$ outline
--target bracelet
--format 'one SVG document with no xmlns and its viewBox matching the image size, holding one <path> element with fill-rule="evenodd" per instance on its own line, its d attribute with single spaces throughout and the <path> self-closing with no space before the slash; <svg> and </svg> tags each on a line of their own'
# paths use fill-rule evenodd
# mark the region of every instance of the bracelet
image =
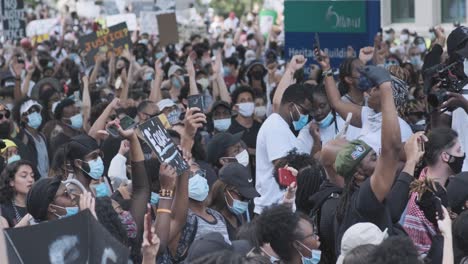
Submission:
<svg viewBox="0 0 468 264">
<path fill-rule="evenodd" d="M 330 69 L 327 70 L 322 72 L 322 77 L 328 77 L 333 75 L 333 71 L 331 67 Z"/>
<path fill-rule="evenodd" d="M 173 190 L 163 189 L 162 188 L 159 192 L 160 198 L 165 197 L 167 197 L 172 198 L 173 194 Z"/>
<path fill-rule="evenodd" d="M 155 212 L 160 213 L 166 213 L 170 214 L 173 212 L 171 210 L 167 209 L 157 209 L 157 211 Z"/>
</svg>

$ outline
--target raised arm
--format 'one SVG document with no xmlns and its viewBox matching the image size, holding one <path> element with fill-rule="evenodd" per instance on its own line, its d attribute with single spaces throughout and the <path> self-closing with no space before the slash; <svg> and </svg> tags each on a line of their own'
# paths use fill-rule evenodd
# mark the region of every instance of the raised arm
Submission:
<svg viewBox="0 0 468 264">
<path fill-rule="evenodd" d="M 164 72 L 161 67 L 161 59 L 158 59 L 155 63 L 155 79 L 152 83 L 152 88 L 149 96 L 149 100 L 153 102 L 159 102 L 162 98 L 161 91 L 161 87 L 164 76 Z"/>
<path fill-rule="evenodd" d="M 129 82 L 128 80 L 129 78 L 125 67 L 124 67 L 121 72 L 121 75 L 120 75 L 122 82 L 122 91 L 120 95 L 120 99 L 123 101 L 125 101 L 128 99 L 129 87 Z"/>
<path fill-rule="evenodd" d="M 272 105 L 273 103 L 273 112 L 278 113 L 279 109 L 281 103 L 282 97 L 284 93 L 289 86 L 294 83 L 294 73 L 298 70 L 302 68 L 307 61 L 302 55 L 295 55 L 290 61 L 286 70 L 278 85 L 274 95 Z"/>
<path fill-rule="evenodd" d="M 189 76 L 189 95 L 195 95 L 199 94 L 199 92 L 197 86 L 195 74 L 195 69 L 192 61 L 189 55 L 187 58 L 187 60 L 185 66 Z"/>
<path fill-rule="evenodd" d="M 12 68 L 15 79 L 14 96 L 15 102 L 19 102 L 23 97 L 22 91 L 21 88 L 21 71 L 23 70 L 23 66 L 22 65 L 18 63 L 17 58 L 16 56 L 13 56 L 11 60 L 11 68 Z"/>
<path fill-rule="evenodd" d="M 91 84 L 95 84 L 102 64 L 106 59 L 106 54 L 102 52 L 98 54 L 96 60 L 95 65 L 91 74 L 89 81 Z"/>
<path fill-rule="evenodd" d="M 90 117 L 91 109 L 91 101 L 89 89 L 89 83 L 88 76 L 84 75 L 82 79 L 83 86 L 82 101 L 82 107 L 83 123 L 83 127 L 84 131 L 89 131 L 90 127 L 89 121 Z"/>
<path fill-rule="evenodd" d="M 99 140 L 99 134 L 98 132 L 105 129 L 107 120 L 112 112 L 114 110 L 118 107 L 120 100 L 121 99 L 115 98 L 114 98 L 112 102 L 105 108 L 103 112 L 90 128 L 87 134 L 97 140 Z"/>
<path fill-rule="evenodd" d="M 214 78 L 214 82 L 215 82 L 218 88 L 219 94 L 221 100 L 226 102 L 231 103 L 231 98 L 229 93 L 228 88 L 224 80 L 223 73 L 222 52 L 218 52 L 216 56 L 215 63 L 212 65 L 214 73 L 213 74 Z"/>
<path fill-rule="evenodd" d="M 382 116 L 381 141 L 382 141 L 381 152 L 377 162 L 375 170 L 370 179 L 370 186 L 377 199 L 382 202 L 390 191 L 395 179 L 399 160 L 399 156 L 401 145 L 401 135 L 396 108 L 394 102 L 390 73 L 385 69 L 381 67 L 371 66 L 366 66 L 361 74 L 366 75 L 377 88 L 372 89 L 380 89 L 380 96 Z"/>
<path fill-rule="evenodd" d="M 35 67 L 33 63 L 27 68 L 27 73 L 23 82 L 22 87 L 22 96 L 24 97 L 28 95 L 28 92 L 30 88 L 30 82 L 33 74 L 35 70 Z"/>
<path fill-rule="evenodd" d="M 335 81 L 332 74 L 332 69 L 330 65 L 330 60 L 327 54 L 320 50 L 320 56 L 318 56 L 318 51 L 316 51 L 316 56 L 319 58 L 318 61 L 323 71 L 324 76 L 324 80 L 323 80 L 329 103 L 336 112 L 345 120 L 348 114 L 348 113 L 352 113 L 351 125 L 358 127 L 362 127 L 361 113 L 362 107 L 356 105 L 351 103 L 347 103 L 341 100 L 341 97 Z"/>
</svg>

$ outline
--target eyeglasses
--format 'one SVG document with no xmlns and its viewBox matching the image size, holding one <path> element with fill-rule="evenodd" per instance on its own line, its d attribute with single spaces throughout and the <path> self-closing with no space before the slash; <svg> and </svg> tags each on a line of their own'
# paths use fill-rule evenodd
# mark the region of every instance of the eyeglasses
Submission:
<svg viewBox="0 0 468 264">
<path fill-rule="evenodd" d="M 7 111 L 4 113 L 0 113 L 0 120 L 3 120 L 4 116 L 6 118 L 4 119 L 9 119 L 10 115 L 10 113 L 11 112 Z"/>
</svg>

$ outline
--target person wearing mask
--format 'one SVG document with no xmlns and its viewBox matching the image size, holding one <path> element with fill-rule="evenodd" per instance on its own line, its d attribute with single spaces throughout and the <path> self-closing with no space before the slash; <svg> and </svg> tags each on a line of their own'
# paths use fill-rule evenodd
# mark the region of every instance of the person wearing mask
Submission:
<svg viewBox="0 0 468 264">
<path fill-rule="evenodd" d="M 155 116 L 159 113 L 157 105 L 153 102 L 148 100 L 144 100 L 138 104 L 137 108 L 138 124 L 141 124 L 145 122 Z"/>
<path fill-rule="evenodd" d="M 177 101 L 179 96 L 181 88 L 183 87 L 185 83 L 184 82 L 182 73 L 183 69 L 180 66 L 176 65 L 171 65 L 168 71 L 168 76 L 170 80 L 170 88 L 169 92 L 172 100 Z M 161 107 L 160 110 L 162 111 Z"/>
<path fill-rule="evenodd" d="M 227 132 L 232 123 L 232 120 L 231 115 L 232 117 L 231 109 L 230 105 L 227 102 L 223 101 L 217 101 L 213 104 L 211 112 L 209 115 L 211 117 L 213 124 L 214 131 L 213 132 L 214 134 L 222 132 Z"/>
<path fill-rule="evenodd" d="M 255 108 L 254 97 L 254 93 L 252 89 L 248 87 L 239 87 L 231 94 L 233 105 L 233 111 L 237 112 L 237 116 L 233 118 L 230 126 L 228 130 L 229 133 L 234 134 L 241 132 L 243 132 L 242 141 L 247 145 L 249 154 L 251 155 L 255 155 L 256 142 L 258 131 L 260 130 L 261 124 L 254 119 L 254 112 Z"/>
<path fill-rule="evenodd" d="M 31 162 L 37 167 L 40 177 L 47 177 L 49 170 L 49 160 L 46 137 L 38 130 L 42 124 L 42 117 L 41 115 L 42 107 L 38 102 L 26 97 L 16 104 L 15 114 L 15 118 L 20 127 L 20 132 L 17 137 L 28 149 L 32 156 Z"/>
<path fill-rule="evenodd" d="M 452 214 L 460 215 L 463 212 L 468 210 L 468 172 L 463 172 L 458 174 L 453 177 L 451 177 L 446 189 L 447 189 L 447 193 L 448 207 Z"/>
<path fill-rule="evenodd" d="M 265 78 L 268 72 L 268 71 L 264 65 L 259 61 L 258 60 L 254 60 L 246 67 L 245 72 L 245 77 L 248 84 L 252 88 L 254 92 L 256 97 L 264 96 L 267 92 L 266 87 L 266 82 Z"/>
<path fill-rule="evenodd" d="M 238 60 L 233 57 L 229 57 L 231 58 L 226 58 L 225 61 L 223 69 L 223 76 L 227 87 L 229 88 L 236 83 L 238 76 L 238 72 L 237 67 L 238 69 L 239 64 Z"/>
<path fill-rule="evenodd" d="M 448 128 L 434 128 L 428 135 L 428 141 L 425 145 L 425 159 L 427 166 L 421 172 L 419 178 L 419 182 L 430 180 L 434 182 L 434 195 L 440 198 L 443 205 L 447 207 L 447 194 L 445 187 L 450 176 L 460 173 L 465 156 L 461 148 L 461 145 L 456 132 Z M 420 208 L 421 194 L 419 191 L 412 191 L 407 207 L 406 212 L 402 217 L 402 225 L 417 248 L 419 253 L 424 255 L 428 254 L 432 244 L 433 238 L 437 233 L 437 224 L 432 222 L 426 218 L 422 208 Z"/>
<path fill-rule="evenodd" d="M 305 215 L 298 212 L 294 212 L 288 207 L 284 205 L 274 205 L 264 209 L 262 213 L 256 220 L 256 231 L 259 243 L 261 245 L 269 243 L 273 251 L 279 258 L 270 255 L 270 260 L 279 261 L 283 263 L 299 264 L 314 263 L 319 263 L 321 256 L 320 250 L 318 250 L 320 243 L 316 228 L 312 224 L 309 218 Z"/>
<path fill-rule="evenodd" d="M 30 162 L 24 160 L 20 160 L 12 163 L 7 166 L 0 175 L 0 205 L 3 218 L 7 220 L 9 227 L 13 227 L 20 222 L 27 213 L 26 206 L 26 199 L 28 193 L 35 181 L 33 166 Z"/>
<path fill-rule="evenodd" d="M 163 99 L 157 103 L 157 107 L 161 113 L 163 113 L 167 118 L 167 119 L 172 126 L 181 122 L 180 117 L 180 113 L 181 113 L 176 104 L 173 100 L 169 99 Z"/>
<path fill-rule="evenodd" d="M 249 211 L 249 202 L 254 198 L 259 196 L 259 194 L 254 187 L 253 181 L 247 168 L 238 163 L 234 162 L 224 165 L 219 172 L 219 179 L 214 184 L 211 191 L 211 196 L 208 202 L 208 207 L 214 209 L 222 214 L 225 220 L 230 240 L 235 240 L 237 232 L 241 225 L 252 220 Z"/>
<path fill-rule="evenodd" d="M 359 77 L 359 69 L 365 65 L 360 59 L 356 58 L 346 58 L 341 64 L 339 69 L 339 73 L 340 85 L 345 93 L 341 98 L 341 100 L 348 103 L 352 103 L 359 106 L 363 106 L 366 105 L 366 99 L 363 92 L 360 88 Z"/>
<path fill-rule="evenodd" d="M 3 168 L 12 163 L 21 159 L 21 157 L 18 153 L 18 149 L 17 145 L 12 141 L 4 138 L 3 142 L 5 145 L 0 151 L 2 157 L 4 161 L 1 166 L 1 170 L 0 171 L 3 171 Z"/>
<path fill-rule="evenodd" d="M 207 160 L 214 168 L 219 170 L 221 167 L 228 163 L 237 162 L 247 168 L 249 164 L 249 158 L 247 149 L 244 146 L 241 140 L 243 132 L 235 134 L 225 133 L 219 133 L 214 136 L 210 141 L 207 146 Z"/>
</svg>

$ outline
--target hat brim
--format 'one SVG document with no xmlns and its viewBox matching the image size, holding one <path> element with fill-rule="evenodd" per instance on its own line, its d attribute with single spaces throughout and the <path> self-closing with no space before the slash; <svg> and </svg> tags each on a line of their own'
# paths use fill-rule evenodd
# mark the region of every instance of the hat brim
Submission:
<svg viewBox="0 0 468 264">
<path fill-rule="evenodd" d="M 238 188 L 239 193 L 244 197 L 248 199 L 253 199 L 257 197 L 260 197 L 260 195 L 257 191 L 253 186 L 249 187 Z"/>
<path fill-rule="evenodd" d="M 234 145 L 240 142 L 243 135 L 243 132 L 238 132 L 240 133 L 233 134 L 231 138 L 227 142 L 226 147 L 229 147 Z"/>
</svg>

